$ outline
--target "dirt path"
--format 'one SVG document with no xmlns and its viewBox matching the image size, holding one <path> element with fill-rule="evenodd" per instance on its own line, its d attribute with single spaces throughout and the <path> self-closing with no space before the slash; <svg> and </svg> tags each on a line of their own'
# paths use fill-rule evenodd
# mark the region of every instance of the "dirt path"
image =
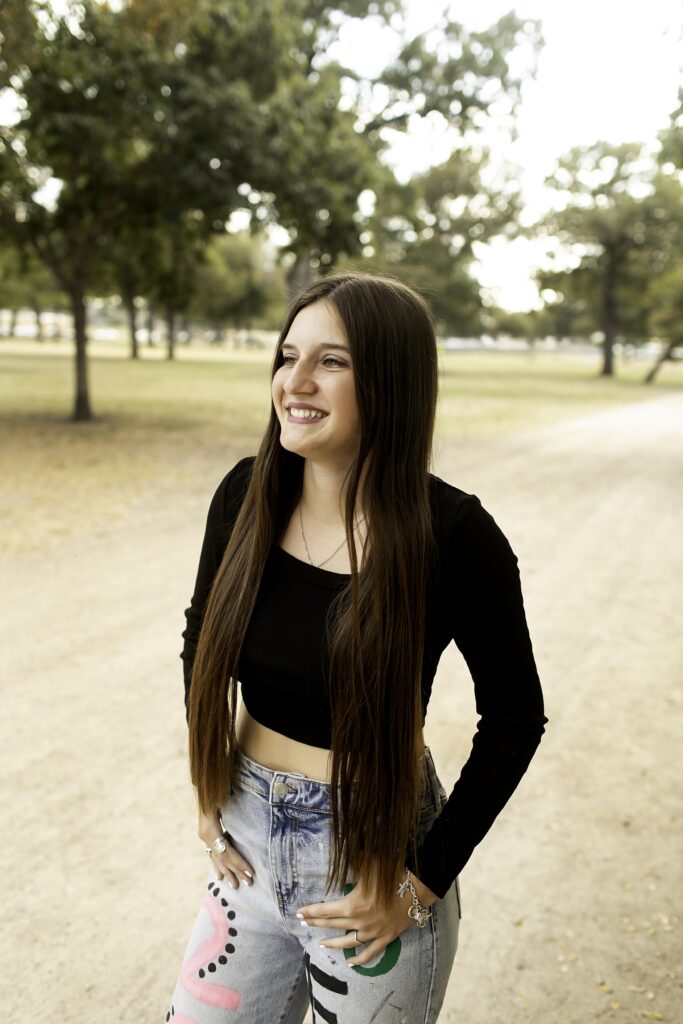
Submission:
<svg viewBox="0 0 683 1024">
<path fill-rule="evenodd" d="M 683 563 L 680 517 L 683 398 L 671 396 L 440 453 L 436 472 L 479 496 L 507 534 L 520 560 L 526 606 L 550 723 L 530 772 L 461 875 L 464 910 L 460 946 L 441 1021 L 475 1024 L 582 1024 L 595 1019 L 680 1021 L 682 944 L 678 907 L 682 889 L 680 769 Z M 5 601 L 0 628 L 3 699 L 1 847 L 3 1019 L 17 1024 L 152 1023 L 162 1022 L 203 884 L 206 860 L 195 834 L 193 801 L 185 764 L 180 652 L 183 609 L 189 598 L 208 499 L 221 474 L 221 467 L 192 494 L 170 492 L 140 505 L 134 527 L 118 527 L 49 553 L 5 557 L 0 563 Z M 444 785 L 451 787 L 469 750 L 475 719 L 471 683 L 463 660 L 452 646 L 442 659 L 427 722 L 428 738 Z"/>
</svg>

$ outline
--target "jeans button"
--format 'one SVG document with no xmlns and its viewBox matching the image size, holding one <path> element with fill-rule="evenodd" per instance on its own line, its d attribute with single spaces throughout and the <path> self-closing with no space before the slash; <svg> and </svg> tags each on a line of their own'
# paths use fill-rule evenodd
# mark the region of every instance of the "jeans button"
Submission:
<svg viewBox="0 0 683 1024">
<path fill-rule="evenodd" d="M 285 782 L 279 781 L 274 784 L 273 789 L 273 795 L 277 798 L 281 798 L 287 795 L 289 791 L 289 787 Z"/>
</svg>

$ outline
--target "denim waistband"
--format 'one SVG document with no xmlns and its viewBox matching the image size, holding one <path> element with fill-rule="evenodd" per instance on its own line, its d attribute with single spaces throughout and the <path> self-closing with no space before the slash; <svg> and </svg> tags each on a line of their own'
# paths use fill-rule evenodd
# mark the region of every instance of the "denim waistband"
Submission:
<svg viewBox="0 0 683 1024">
<path fill-rule="evenodd" d="M 236 760 L 237 785 L 273 804 L 284 804 L 312 809 L 331 814 L 332 783 L 309 778 L 304 773 L 293 771 L 281 771 L 269 768 L 249 758 L 242 750 L 238 748 Z M 422 812 L 439 809 L 439 783 L 430 749 L 426 745 L 421 759 L 423 796 L 422 803 Z"/>
</svg>

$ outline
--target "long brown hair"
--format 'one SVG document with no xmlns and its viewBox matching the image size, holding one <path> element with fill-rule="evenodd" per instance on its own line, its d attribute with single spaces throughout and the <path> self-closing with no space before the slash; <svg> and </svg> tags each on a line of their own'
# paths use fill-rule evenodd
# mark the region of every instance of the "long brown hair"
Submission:
<svg viewBox="0 0 683 1024">
<path fill-rule="evenodd" d="M 388 277 L 351 272 L 323 278 L 302 292 L 291 303 L 276 347 L 272 375 L 283 363 L 281 347 L 298 312 L 320 299 L 333 305 L 349 344 L 361 427 L 357 456 L 348 471 L 345 487 L 345 525 L 351 564 L 351 579 L 331 604 L 327 625 L 329 648 L 329 687 L 332 716 L 332 850 L 327 887 L 343 885 L 351 871 L 365 881 L 373 874 L 380 902 L 388 903 L 410 845 L 414 854 L 421 788 L 418 741 L 422 723 L 421 688 L 427 579 L 434 547 L 429 483 L 438 376 L 436 344 L 432 316 L 426 302 L 409 287 Z M 304 458 L 281 447 L 278 415 L 272 407 L 269 422 L 256 456 L 247 490 L 207 601 L 193 667 L 189 706 L 189 749 L 191 776 L 201 808 L 208 813 L 223 805 L 233 788 L 236 757 L 236 719 L 239 656 L 269 551 L 283 533 L 302 494 Z M 361 478 L 363 507 L 367 524 L 366 556 L 360 569 L 354 541 L 354 515 Z"/>
</svg>

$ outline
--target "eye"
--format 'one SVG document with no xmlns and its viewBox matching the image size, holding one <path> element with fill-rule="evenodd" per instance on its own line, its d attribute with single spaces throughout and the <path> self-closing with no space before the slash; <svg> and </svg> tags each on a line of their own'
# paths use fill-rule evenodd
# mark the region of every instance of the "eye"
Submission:
<svg viewBox="0 0 683 1024">
<path fill-rule="evenodd" d="M 336 369 L 343 368 L 348 368 L 348 363 L 342 359 L 332 355 L 326 355 L 321 360 L 322 365 L 328 368 Z M 282 353 L 281 357 L 282 361 L 281 366 L 290 367 L 294 365 L 296 361 L 296 356 L 291 353 Z"/>
</svg>

